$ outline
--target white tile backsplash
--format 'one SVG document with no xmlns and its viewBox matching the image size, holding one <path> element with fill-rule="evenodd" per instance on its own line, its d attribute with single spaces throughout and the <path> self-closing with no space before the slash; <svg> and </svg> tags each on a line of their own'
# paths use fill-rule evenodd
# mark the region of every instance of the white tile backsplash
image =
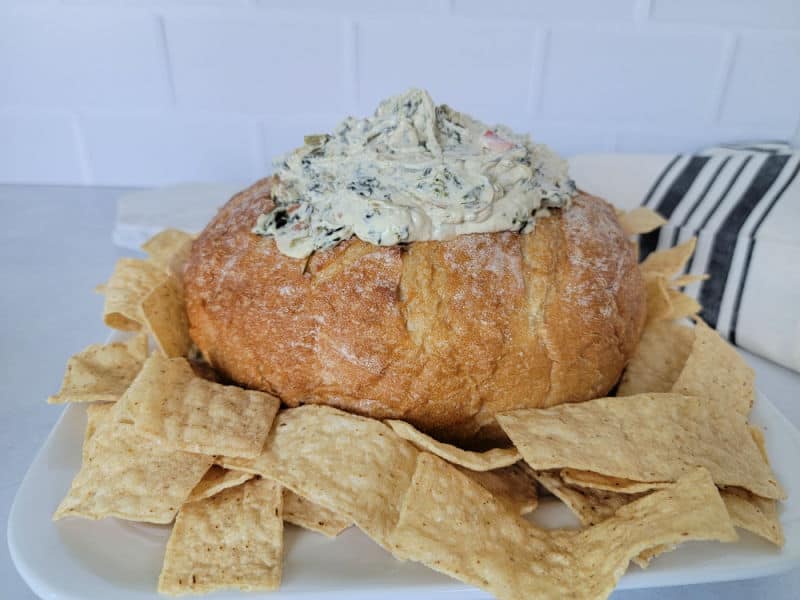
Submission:
<svg viewBox="0 0 800 600">
<path fill-rule="evenodd" d="M 196 182 L 216 181 L 235 182 L 254 180 L 262 174 L 262 165 L 258 163 L 258 144 L 256 126 L 250 119 L 232 116 L 161 114 L 89 114 L 81 117 L 87 155 L 91 165 L 94 183 L 105 185 L 132 185 L 153 186 L 173 184 L 185 181 Z"/>
<path fill-rule="evenodd" d="M 695 122 L 712 119 L 717 82 L 724 63 L 724 39 L 717 34 L 597 30 L 568 28 L 554 30 L 550 37 L 541 104 L 542 115 L 549 117 L 577 117 L 588 118 L 602 113 L 603 118 L 621 121 L 658 119 L 669 119 L 672 123 Z"/>
<path fill-rule="evenodd" d="M 734 64 L 725 92 L 719 120 L 725 124 L 771 124 L 791 129 L 797 126 L 800 119 L 800 34 L 769 35 L 757 34 L 743 34 L 737 45 Z"/>
<path fill-rule="evenodd" d="M 550 120 L 536 120 L 521 130 L 529 132 L 536 143 L 544 143 L 551 147 L 557 152 L 565 156 L 587 153 L 608 152 L 613 152 L 616 138 L 614 127 L 608 124 L 596 123 L 559 122 Z"/>
<path fill-rule="evenodd" d="M 411 87 L 427 88 L 436 102 L 447 103 L 489 122 L 505 120 L 512 126 L 524 121 L 534 72 L 533 58 L 537 32 L 531 23 L 478 21 L 454 19 L 444 29 L 441 23 L 396 19 L 389 21 L 363 21 L 358 24 L 357 61 L 360 108 L 362 113 L 372 112 L 381 99 Z"/>
<path fill-rule="evenodd" d="M 633 19 L 635 0 L 542 0 L 538 1 L 522 0 L 452 0 L 454 14 L 461 14 L 469 16 L 499 17 L 521 17 L 544 21 L 565 21 L 569 22 L 584 21 L 624 21 Z"/>
<path fill-rule="evenodd" d="M 768 125 L 762 125 L 751 128 L 745 126 L 733 127 L 727 127 L 712 125 L 689 130 L 676 130 L 672 132 L 660 131 L 652 127 L 640 129 L 625 129 L 617 133 L 614 149 L 618 152 L 629 153 L 641 152 L 646 153 L 669 153 L 692 152 L 720 144 L 732 144 L 758 141 L 781 140 L 786 141 L 785 129 Z"/>
<path fill-rule="evenodd" d="M 443 12 L 444 3 L 438 0 L 336 0 L 254 0 L 257 5 L 272 10 L 283 10 L 293 12 L 362 16 L 366 15 L 403 14 L 435 14 Z"/>
<path fill-rule="evenodd" d="M 72 117 L 67 114 L 53 114 L 41 113 L 35 114 L 12 113 L 0 114 L 0 183 L 59 183 L 67 181 L 77 183 L 83 183 L 83 174 L 76 146 L 77 141 Z"/>
<path fill-rule="evenodd" d="M 305 112 L 319 111 L 320 107 L 337 112 L 344 109 L 343 100 L 346 96 L 344 62 L 346 27 L 337 19 L 311 19 L 301 14 L 290 16 L 255 12 L 251 15 L 232 18 L 206 17 L 167 17 L 165 23 L 167 45 L 178 107 L 182 108 L 294 115 Z"/>
<path fill-rule="evenodd" d="M 303 139 L 305 135 L 328 132 L 342 120 L 342 116 L 337 114 L 329 115 L 310 115 L 300 118 L 265 118 L 259 125 L 260 142 L 262 146 L 262 154 L 265 158 L 265 164 L 270 171 L 273 160 L 290 151 L 303 145 Z"/>
<path fill-rule="evenodd" d="M 747 27 L 796 28 L 800 27 L 800 4 L 795 0 L 652 0 L 651 17 L 657 21 L 684 23 L 702 23 L 721 26 L 736 25 Z"/>
<path fill-rule="evenodd" d="M 0 106 L 62 108 L 102 107 L 107 108 L 159 108 L 169 106 L 170 96 L 167 70 L 160 35 L 158 17 L 151 14 L 116 14 L 103 10 L 63 10 L 57 8 L 36 14 L 0 15 Z"/>
<path fill-rule="evenodd" d="M 272 158 L 300 144 L 304 133 L 325 131 L 347 114 L 370 114 L 380 99 L 413 86 L 428 88 L 437 102 L 446 102 L 489 122 L 505 122 L 566 154 L 613 151 L 642 152 L 688 151 L 717 142 L 760 139 L 800 140 L 800 0 L 387 0 L 383 2 L 304 0 L 2 0 L 0 18 L 0 182 L 83 183 L 157 185 L 185 180 L 245 181 L 269 172 Z"/>
</svg>

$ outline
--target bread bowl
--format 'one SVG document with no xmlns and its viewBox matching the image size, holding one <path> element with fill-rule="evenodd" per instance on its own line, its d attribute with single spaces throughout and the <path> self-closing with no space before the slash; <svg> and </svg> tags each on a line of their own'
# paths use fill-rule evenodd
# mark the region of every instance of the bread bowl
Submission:
<svg viewBox="0 0 800 600">
<path fill-rule="evenodd" d="M 470 445 L 503 439 L 493 415 L 520 407 L 543 407 L 601 397 L 614 386 L 637 344 L 645 317 L 645 293 L 633 248 L 623 231 L 612 206 L 603 200 L 575 190 L 561 208 L 544 209 L 537 203 L 531 225 L 504 230 L 442 236 L 448 238 L 385 243 L 362 240 L 357 233 L 294 257 L 283 252 L 275 235 L 264 235 L 255 225 L 284 206 L 276 192 L 286 188 L 280 174 L 261 180 L 230 199 L 195 241 L 184 275 L 186 305 L 192 339 L 215 369 L 237 384 L 274 393 L 286 404 L 324 403 L 370 417 L 403 419 L 439 439 Z"/>
</svg>

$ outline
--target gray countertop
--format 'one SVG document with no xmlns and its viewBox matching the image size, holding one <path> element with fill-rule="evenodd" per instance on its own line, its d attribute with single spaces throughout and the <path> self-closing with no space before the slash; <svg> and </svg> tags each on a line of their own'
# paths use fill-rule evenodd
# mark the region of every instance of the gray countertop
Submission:
<svg viewBox="0 0 800 600">
<path fill-rule="evenodd" d="M 15 492 L 34 456 L 62 410 L 46 404 L 44 399 L 59 388 L 66 359 L 87 345 L 105 340 L 109 332 L 101 321 L 102 298 L 91 290 L 108 277 L 118 256 L 131 253 L 117 248 L 110 243 L 115 214 L 115 200 L 124 189 L 108 188 L 0 185 L 0 214 L 4 216 L 0 232 L 0 312 L 2 323 L 0 334 L 0 399 L 0 440 L 5 467 L 0 489 L 0 522 L 6 523 Z M 786 574 L 748 581 L 620 592 L 613 597 L 623 600 L 700 598 L 736 600 L 754 598 L 785 600 L 797 598 L 800 588 L 800 568 Z M 800 375 L 745 353 L 757 373 L 757 385 L 796 426 L 800 426 Z M 0 596 L 17 600 L 35 598 L 12 565 L 6 543 L 0 549 Z"/>
</svg>

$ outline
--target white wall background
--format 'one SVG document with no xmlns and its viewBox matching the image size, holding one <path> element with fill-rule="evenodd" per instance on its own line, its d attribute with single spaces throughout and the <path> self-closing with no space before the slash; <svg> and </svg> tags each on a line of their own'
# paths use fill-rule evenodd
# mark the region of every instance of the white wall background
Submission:
<svg viewBox="0 0 800 600">
<path fill-rule="evenodd" d="M 380 99 L 413 86 L 428 87 L 437 102 L 446 102 L 490 122 L 504 122 L 565 153 L 683 151 L 714 143 L 760 139 L 789 140 L 800 146 L 800 0 L 387 0 L 249 0 L 230 1 L 150 0 L 0 0 L 0 182 L 157 185 L 182 181 L 248 181 L 269 172 L 271 158 L 302 143 L 303 133 L 324 131 L 346 114 L 370 114 Z"/>
</svg>

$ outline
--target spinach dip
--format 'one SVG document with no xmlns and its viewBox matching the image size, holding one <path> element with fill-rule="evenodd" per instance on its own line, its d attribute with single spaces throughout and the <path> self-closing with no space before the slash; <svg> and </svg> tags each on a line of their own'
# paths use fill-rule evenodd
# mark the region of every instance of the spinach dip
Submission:
<svg viewBox="0 0 800 600">
<path fill-rule="evenodd" d="M 278 182 L 273 189 L 274 210 L 259 217 L 253 232 L 274 238 L 280 253 L 300 259 L 354 235 L 367 242 L 385 246 L 415 241 L 446 240 L 462 234 L 504 231 L 530 232 L 538 215 L 546 214 L 547 209 L 567 207 L 577 188 L 568 176 L 567 163 L 545 146 L 533 143 L 528 135 L 519 135 L 504 126 L 491 127 L 446 105 L 435 105 L 428 92 L 414 89 L 381 102 L 373 117 L 361 119 L 350 117 L 341 122 L 331 134 L 306 136 L 305 145 L 274 162 Z"/>
</svg>

